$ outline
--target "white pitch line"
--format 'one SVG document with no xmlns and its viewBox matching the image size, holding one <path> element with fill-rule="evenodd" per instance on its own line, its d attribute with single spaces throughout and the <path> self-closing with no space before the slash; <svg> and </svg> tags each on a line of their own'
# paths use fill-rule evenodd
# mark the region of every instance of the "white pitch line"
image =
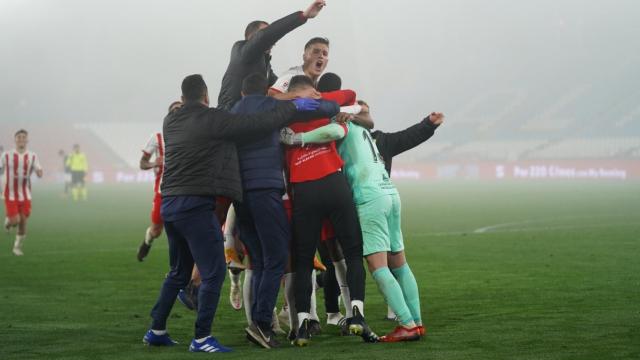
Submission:
<svg viewBox="0 0 640 360">
<path fill-rule="evenodd" d="M 471 235 L 494 234 L 517 232 L 536 231 L 568 230 L 589 228 L 612 227 L 640 226 L 640 222 L 626 222 L 622 223 L 597 224 L 583 225 L 564 225 L 550 226 L 528 227 L 509 229 L 498 231 L 485 232 L 467 231 L 444 232 L 420 233 L 409 234 L 409 236 L 422 237 L 441 237 L 456 236 Z"/>
</svg>

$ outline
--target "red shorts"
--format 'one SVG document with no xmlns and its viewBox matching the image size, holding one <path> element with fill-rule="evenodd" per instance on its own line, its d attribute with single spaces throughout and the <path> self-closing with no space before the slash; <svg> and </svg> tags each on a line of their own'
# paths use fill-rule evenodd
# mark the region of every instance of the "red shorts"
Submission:
<svg viewBox="0 0 640 360">
<path fill-rule="evenodd" d="M 157 225 L 161 225 L 163 224 L 163 220 L 161 214 L 161 207 L 162 199 L 161 195 L 156 193 L 154 197 L 153 202 L 151 213 L 151 220 L 152 224 Z"/>
<path fill-rule="evenodd" d="M 19 201 L 5 199 L 5 203 L 6 217 L 11 218 L 16 216 L 21 215 L 27 218 L 31 215 L 31 200 Z"/>
</svg>

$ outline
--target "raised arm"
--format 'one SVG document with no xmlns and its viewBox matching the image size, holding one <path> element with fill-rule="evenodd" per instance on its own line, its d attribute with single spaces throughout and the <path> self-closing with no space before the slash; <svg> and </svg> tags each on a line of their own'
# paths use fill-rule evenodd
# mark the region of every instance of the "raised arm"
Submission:
<svg viewBox="0 0 640 360">
<path fill-rule="evenodd" d="M 376 142 L 377 147 L 383 156 L 392 157 L 411 149 L 423 143 L 433 136 L 436 129 L 443 121 L 444 117 L 443 113 L 432 113 L 419 123 L 412 126 L 404 130 L 392 133 L 386 133 L 379 131 L 372 134 Z"/>
<path fill-rule="evenodd" d="M 325 0 L 314 0 L 309 7 L 304 12 L 299 11 L 284 17 L 272 23 L 265 28 L 255 33 L 245 44 L 241 52 L 243 62 L 247 63 L 253 61 L 275 45 L 275 43 L 287 34 L 305 23 L 310 18 L 315 18 L 326 4 Z"/>
</svg>

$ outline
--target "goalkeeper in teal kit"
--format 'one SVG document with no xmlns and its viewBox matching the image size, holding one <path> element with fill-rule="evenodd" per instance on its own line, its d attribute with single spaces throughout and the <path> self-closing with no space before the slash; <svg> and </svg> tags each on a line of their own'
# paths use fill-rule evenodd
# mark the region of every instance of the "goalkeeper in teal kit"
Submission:
<svg viewBox="0 0 640 360">
<path fill-rule="evenodd" d="M 369 269 L 386 301 L 396 314 L 400 323 L 392 332 L 379 339 L 384 342 L 391 342 L 417 340 L 426 333 L 421 318 L 419 292 L 415 278 L 406 261 L 401 226 L 401 203 L 399 195 L 385 168 L 385 164 L 370 134 L 369 130 L 353 122 L 348 122 L 347 131 L 339 124 L 331 124 L 306 133 L 294 134 L 290 131 L 283 131 L 281 138 L 285 143 L 296 146 L 312 143 L 319 143 L 342 139 L 339 152 L 344 162 L 344 172 L 351 187 L 361 224 L 363 239 L 363 253 L 367 261 Z M 440 124 L 443 117 L 441 113 L 432 113 L 427 120 Z M 362 111 L 368 112 L 367 106 L 363 105 Z M 344 118 L 349 115 L 341 114 Z"/>
</svg>

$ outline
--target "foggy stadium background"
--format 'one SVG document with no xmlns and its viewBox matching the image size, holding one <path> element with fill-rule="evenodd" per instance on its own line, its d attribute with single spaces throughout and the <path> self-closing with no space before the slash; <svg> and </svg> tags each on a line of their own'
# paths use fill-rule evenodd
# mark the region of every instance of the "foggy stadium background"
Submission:
<svg viewBox="0 0 640 360">
<path fill-rule="evenodd" d="M 311 36 L 327 36 L 332 43 L 328 70 L 342 76 L 344 85 L 370 103 L 377 129 L 395 132 L 421 120 L 429 111 L 444 111 L 447 120 L 430 141 L 394 160 L 394 177 L 398 179 L 572 179 L 581 178 L 622 180 L 640 178 L 640 48 L 631 44 L 640 37 L 637 17 L 639 6 L 635 1 L 552 1 L 520 2 L 493 0 L 480 2 L 464 1 L 332 1 L 320 16 L 279 41 L 273 51 L 273 70 L 278 74 L 301 63 L 302 47 Z M 0 145 L 12 149 L 14 132 L 23 127 L 30 132 L 30 148 L 41 156 L 46 182 L 61 181 L 62 161 L 57 155 L 59 149 L 70 151 L 72 144 L 78 143 L 89 158 L 92 183 L 140 182 L 153 180 L 153 172 L 138 172 L 137 165 L 141 149 L 151 132 L 160 131 L 167 106 L 180 95 L 179 85 L 185 74 L 202 73 L 209 86 L 210 97 L 214 106 L 232 43 L 240 38 L 247 22 L 256 19 L 271 21 L 306 6 L 307 1 L 244 1 L 242 6 L 230 6 L 218 1 L 159 1 L 147 2 L 109 1 L 29 1 L 3 0 L 0 4 L 0 31 L 2 82 L 0 89 Z"/>
</svg>

